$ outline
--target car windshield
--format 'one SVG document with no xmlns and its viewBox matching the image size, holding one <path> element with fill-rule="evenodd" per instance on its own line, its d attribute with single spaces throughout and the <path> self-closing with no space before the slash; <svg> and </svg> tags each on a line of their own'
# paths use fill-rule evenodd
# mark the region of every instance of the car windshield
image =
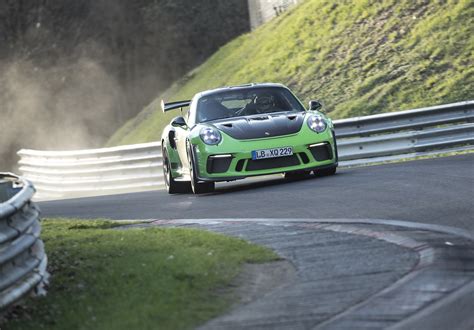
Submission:
<svg viewBox="0 0 474 330">
<path fill-rule="evenodd" d="M 201 97 L 198 102 L 196 118 L 198 123 L 243 116 L 290 111 L 305 111 L 302 105 L 290 91 L 285 88 L 279 87 L 263 87 L 257 88 L 256 87 L 243 89 L 227 90 L 214 93 Z"/>
</svg>

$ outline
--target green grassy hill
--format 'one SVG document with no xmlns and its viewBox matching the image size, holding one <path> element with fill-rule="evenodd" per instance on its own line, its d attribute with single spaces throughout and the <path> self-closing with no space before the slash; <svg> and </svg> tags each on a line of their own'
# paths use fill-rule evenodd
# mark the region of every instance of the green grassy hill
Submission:
<svg viewBox="0 0 474 330">
<path fill-rule="evenodd" d="M 424 0 L 364 0 L 339 2 L 320 0 L 307 0 L 295 8 L 251 33 L 242 36 L 225 45 L 202 65 L 183 78 L 118 131 L 109 141 L 109 145 L 134 143 L 159 140 L 162 129 L 177 112 L 164 115 L 159 111 L 159 100 L 163 98 L 168 101 L 189 98 L 201 90 L 222 86 L 252 82 L 279 82 L 287 85 L 305 102 L 312 98 L 323 99 L 332 118 L 340 118 L 394 111 L 470 99 L 474 99 L 474 3 L 470 0 Z"/>
</svg>

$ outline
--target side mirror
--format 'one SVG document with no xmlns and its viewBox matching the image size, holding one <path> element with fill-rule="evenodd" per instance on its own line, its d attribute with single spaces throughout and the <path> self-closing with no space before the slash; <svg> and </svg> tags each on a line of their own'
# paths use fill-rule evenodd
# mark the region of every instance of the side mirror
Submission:
<svg viewBox="0 0 474 330">
<path fill-rule="evenodd" d="M 321 102 L 317 100 L 311 100 L 309 103 L 309 110 L 314 110 L 321 111 L 322 107 L 323 106 Z"/>
<path fill-rule="evenodd" d="M 182 127 L 187 125 L 185 119 L 181 116 L 177 117 L 176 117 L 171 121 L 171 125 L 177 127 Z"/>
</svg>

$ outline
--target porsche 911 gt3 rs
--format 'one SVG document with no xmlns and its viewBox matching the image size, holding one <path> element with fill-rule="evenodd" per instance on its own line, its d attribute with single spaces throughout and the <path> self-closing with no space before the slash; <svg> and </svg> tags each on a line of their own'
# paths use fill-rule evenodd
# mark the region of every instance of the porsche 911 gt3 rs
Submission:
<svg viewBox="0 0 474 330">
<path fill-rule="evenodd" d="M 312 172 L 316 175 L 331 175 L 335 173 L 338 163 L 337 148 L 332 121 L 321 110 L 322 106 L 319 101 L 310 101 L 308 110 L 288 88 L 280 84 L 266 83 L 226 87 L 202 92 L 195 95 L 192 100 L 181 101 L 161 104 L 163 111 L 189 107 L 186 115 L 174 118 L 164 130 L 161 141 L 162 149 L 164 179 L 169 193 L 185 193 L 191 190 L 196 194 L 214 191 L 215 182 L 236 180 L 252 176 L 283 173 L 290 178 L 307 175 Z"/>
</svg>

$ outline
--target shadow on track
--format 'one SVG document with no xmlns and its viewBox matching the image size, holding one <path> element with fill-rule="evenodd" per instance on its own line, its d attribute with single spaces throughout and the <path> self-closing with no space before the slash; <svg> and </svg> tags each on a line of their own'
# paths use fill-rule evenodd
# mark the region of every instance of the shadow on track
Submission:
<svg viewBox="0 0 474 330">
<path fill-rule="evenodd" d="M 320 177 L 313 175 L 307 177 L 286 179 L 281 175 L 264 176 L 260 177 L 254 177 L 236 181 L 221 183 L 216 186 L 216 190 L 212 193 L 204 194 L 194 196 L 205 196 L 224 195 L 224 194 L 240 192 L 248 190 L 256 190 L 271 187 L 275 187 L 289 185 L 294 185 L 298 183 L 309 183 L 326 182 L 335 176 L 339 177 L 347 174 L 351 172 L 339 172 L 332 176 Z"/>
</svg>

